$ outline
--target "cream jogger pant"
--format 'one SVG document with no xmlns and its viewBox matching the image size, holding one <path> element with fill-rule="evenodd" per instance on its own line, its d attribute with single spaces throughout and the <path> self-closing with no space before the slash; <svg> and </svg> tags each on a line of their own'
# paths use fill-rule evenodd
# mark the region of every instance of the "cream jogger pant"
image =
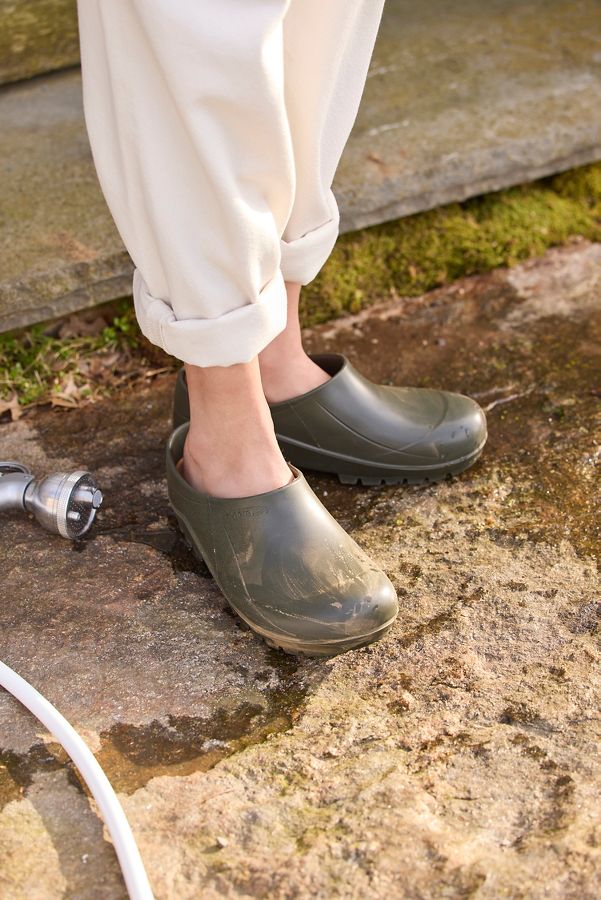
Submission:
<svg viewBox="0 0 601 900">
<path fill-rule="evenodd" d="M 183 361 L 201 366 L 225 366 L 249 361 L 286 327 L 286 282 L 311 282 L 329 255 L 338 235 L 339 212 L 330 185 L 356 115 L 385 0 L 78 0 L 86 122 L 99 179 L 114 220 L 135 265 L 134 300 L 140 327 L 149 340 Z"/>
</svg>

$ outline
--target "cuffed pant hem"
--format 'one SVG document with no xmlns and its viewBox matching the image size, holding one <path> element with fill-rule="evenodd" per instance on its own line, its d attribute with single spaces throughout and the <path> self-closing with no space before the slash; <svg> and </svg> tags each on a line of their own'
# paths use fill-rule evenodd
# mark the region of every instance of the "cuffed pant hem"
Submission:
<svg viewBox="0 0 601 900">
<path fill-rule="evenodd" d="M 186 363 L 203 367 L 231 365 L 248 362 L 262 350 L 285 328 L 287 316 L 287 297 L 283 278 L 280 272 L 261 290 L 257 301 L 243 305 L 215 318 L 177 319 L 170 305 L 164 300 L 152 296 L 138 269 L 134 271 L 133 292 L 136 315 L 142 332 L 151 342 Z"/>
<path fill-rule="evenodd" d="M 281 240 L 281 259 L 280 268 L 285 281 L 305 285 L 314 279 L 330 255 L 335 244 L 339 233 L 339 216 L 337 210 L 334 218 L 292 242 Z"/>
</svg>

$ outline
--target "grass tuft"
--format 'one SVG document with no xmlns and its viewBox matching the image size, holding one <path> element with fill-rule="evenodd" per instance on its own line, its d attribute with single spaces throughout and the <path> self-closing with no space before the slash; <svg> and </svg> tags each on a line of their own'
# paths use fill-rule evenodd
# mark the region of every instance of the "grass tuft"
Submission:
<svg viewBox="0 0 601 900">
<path fill-rule="evenodd" d="M 109 312 L 103 315 L 99 310 L 88 311 L 61 321 L 52 326 L 36 325 L 26 330 L 0 335 L 0 413 L 10 411 L 14 419 L 22 409 L 36 404 L 49 402 L 57 406 L 76 406 L 117 385 L 128 372 L 129 366 L 134 360 L 139 368 L 140 335 L 130 302 L 126 300 L 111 305 Z"/>
</svg>

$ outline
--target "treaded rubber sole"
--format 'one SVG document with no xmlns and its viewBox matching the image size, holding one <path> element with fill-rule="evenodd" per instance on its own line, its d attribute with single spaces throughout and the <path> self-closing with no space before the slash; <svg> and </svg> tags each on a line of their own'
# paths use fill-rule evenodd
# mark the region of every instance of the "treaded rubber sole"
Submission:
<svg viewBox="0 0 601 900">
<path fill-rule="evenodd" d="M 270 647 L 281 650 L 290 655 L 312 658 L 330 657 L 369 645 L 381 639 L 390 629 L 397 617 L 370 634 L 354 638 L 342 639 L 340 641 L 326 642 L 317 646 L 313 644 L 305 644 L 294 642 L 285 642 L 280 639 L 269 637 L 253 626 L 249 625 Z M 240 618 L 245 621 L 241 616 L 237 613 Z"/>
<path fill-rule="evenodd" d="M 228 604 L 243 625 L 247 627 L 259 636 L 269 647 L 281 650 L 290 655 L 312 658 L 330 657 L 374 643 L 383 637 L 391 628 L 397 616 L 373 632 L 364 635 L 321 642 L 318 644 L 299 641 L 289 640 L 282 636 L 267 632 L 247 620 L 221 591 Z M 187 546 L 198 560 L 206 565 L 220 590 L 219 582 L 212 568 L 197 548 L 184 519 L 174 510 L 180 531 Z"/>
<path fill-rule="evenodd" d="M 473 453 L 440 466 L 427 466 L 411 469 L 389 469 L 349 458 L 333 455 L 320 450 L 291 443 L 282 438 L 278 437 L 285 458 L 299 469 L 336 475 L 341 483 L 347 485 L 379 486 L 383 484 L 392 485 L 406 484 L 411 485 L 439 483 L 447 478 L 461 473 L 473 465 L 481 454 L 486 443 L 486 438 Z"/>
</svg>

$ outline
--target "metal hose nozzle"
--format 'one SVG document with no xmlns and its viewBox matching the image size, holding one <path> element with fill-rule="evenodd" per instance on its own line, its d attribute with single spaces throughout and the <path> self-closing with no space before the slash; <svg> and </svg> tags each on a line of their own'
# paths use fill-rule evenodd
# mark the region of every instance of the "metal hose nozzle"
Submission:
<svg viewBox="0 0 601 900">
<path fill-rule="evenodd" d="M 81 470 L 70 473 L 55 473 L 45 477 L 38 481 L 27 467 L 15 461 L 0 462 L 0 511 L 18 509 L 31 512 L 45 529 L 71 540 L 76 540 L 86 533 L 93 523 L 97 510 L 102 505 L 103 496 L 92 475 L 88 472 Z"/>
</svg>

